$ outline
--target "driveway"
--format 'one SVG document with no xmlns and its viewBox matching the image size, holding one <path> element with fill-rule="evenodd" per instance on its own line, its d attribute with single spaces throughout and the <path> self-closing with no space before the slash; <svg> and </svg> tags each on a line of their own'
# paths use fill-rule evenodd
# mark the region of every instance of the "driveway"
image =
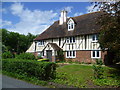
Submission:
<svg viewBox="0 0 120 90">
<path fill-rule="evenodd" d="M 28 83 L 24 81 L 16 79 L 3 75 L 2 76 L 2 88 L 46 88 L 41 86 L 40 86 Z"/>
</svg>

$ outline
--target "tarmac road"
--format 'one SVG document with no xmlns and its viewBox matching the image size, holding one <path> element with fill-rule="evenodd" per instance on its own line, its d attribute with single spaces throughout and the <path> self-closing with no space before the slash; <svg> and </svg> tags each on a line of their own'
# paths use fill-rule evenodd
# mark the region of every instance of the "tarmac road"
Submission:
<svg viewBox="0 0 120 90">
<path fill-rule="evenodd" d="M 16 79 L 3 75 L 2 76 L 2 88 L 46 88 L 38 85 L 31 84 L 27 82 L 20 80 Z M 1 76 L 1 75 L 0 74 L 0 76 Z"/>
</svg>

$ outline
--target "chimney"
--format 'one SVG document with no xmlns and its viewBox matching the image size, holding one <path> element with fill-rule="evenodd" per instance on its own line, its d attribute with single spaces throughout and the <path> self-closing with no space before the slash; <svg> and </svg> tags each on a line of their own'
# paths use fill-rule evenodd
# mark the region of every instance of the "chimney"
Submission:
<svg viewBox="0 0 120 90">
<path fill-rule="evenodd" d="M 61 14 L 59 22 L 59 25 L 62 25 L 65 21 L 66 23 L 67 17 L 67 11 L 63 10 L 62 9 Z"/>
</svg>

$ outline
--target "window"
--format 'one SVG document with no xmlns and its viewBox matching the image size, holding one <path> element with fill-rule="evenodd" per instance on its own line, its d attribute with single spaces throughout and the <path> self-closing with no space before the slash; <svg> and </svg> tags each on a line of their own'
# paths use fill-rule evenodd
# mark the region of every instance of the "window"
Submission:
<svg viewBox="0 0 120 90">
<path fill-rule="evenodd" d="M 67 53 L 67 57 L 69 57 L 69 51 L 65 52 Z"/>
<path fill-rule="evenodd" d="M 75 58 L 76 56 L 76 51 L 66 51 L 66 58 Z"/>
<path fill-rule="evenodd" d="M 38 42 L 38 46 L 40 46 L 44 45 L 44 41 L 43 40 Z"/>
<path fill-rule="evenodd" d="M 74 43 L 75 41 L 75 37 L 67 37 L 67 43 Z"/>
<path fill-rule="evenodd" d="M 74 26 L 75 26 L 74 22 L 71 18 L 68 22 L 68 30 L 71 31 L 69 30 L 74 30 Z"/>
<path fill-rule="evenodd" d="M 101 52 L 97 50 L 93 51 L 91 51 L 91 58 L 100 58 L 101 56 Z"/>
<path fill-rule="evenodd" d="M 74 23 L 70 23 L 69 25 L 68 23 L 68 30 L 74 30 Z"/>
<path fill-rule="evenodd" d="M 99 41 L 98 40 L 98 35 L 93 35 L 92 37 L 92 41 L 95 42 Z"/>
</svg>

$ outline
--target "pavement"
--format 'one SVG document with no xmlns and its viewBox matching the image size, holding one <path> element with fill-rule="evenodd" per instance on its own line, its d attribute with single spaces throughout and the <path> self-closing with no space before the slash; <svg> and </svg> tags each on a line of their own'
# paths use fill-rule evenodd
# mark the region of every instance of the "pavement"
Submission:
<svg viewBox="0 0 120 90">
<path fill-rule="evenodd" d="M 46 88 L 38 85 L 31 84 L 27 82 L 20 80 L 10 77 L 3 75 L 0 75 L 1 76 L 3 77 L 1 78 L 0 79 L 1 81 L 2 79 L 2 88 Z M 1 86 L 1 82 L 0 84 Z"/>
</svg>

